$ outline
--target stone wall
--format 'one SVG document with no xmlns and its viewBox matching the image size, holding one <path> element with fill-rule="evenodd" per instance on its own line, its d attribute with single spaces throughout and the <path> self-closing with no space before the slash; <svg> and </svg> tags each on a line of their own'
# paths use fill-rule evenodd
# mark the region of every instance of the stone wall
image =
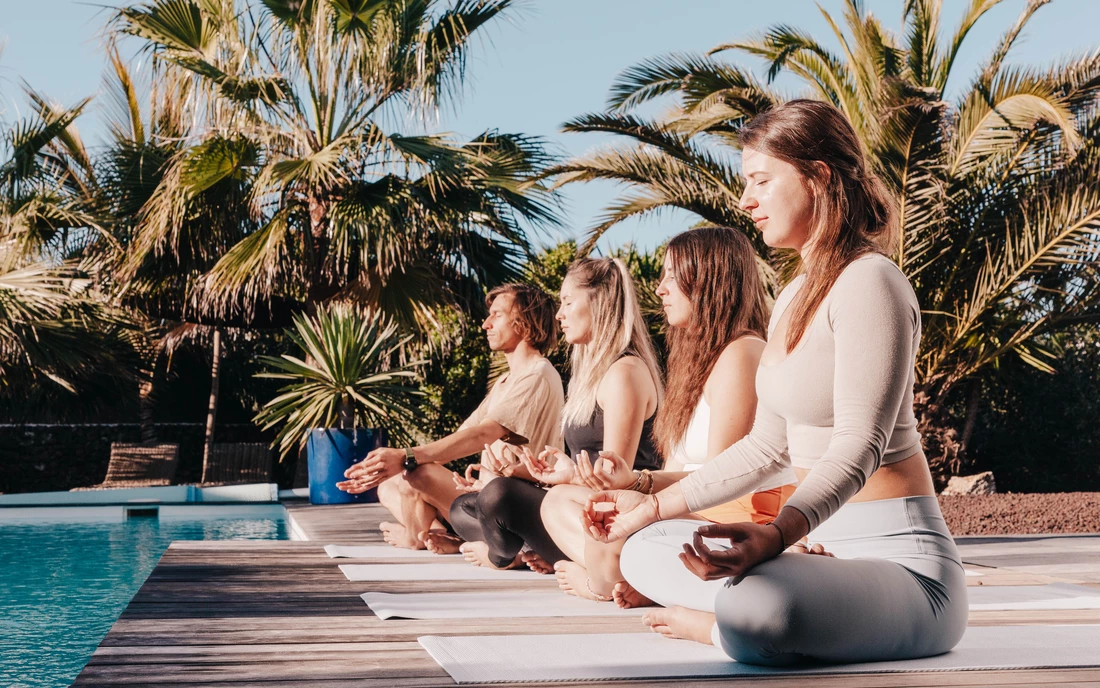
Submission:
<svg viewBox="0 0 1100 688">
<path fill-rule="evenodd" d="M 101 483 L 106 474 L 111 442 L 140 442 L 141 429 L 138 423 L 117 424 L 0 424 L 0 493 L 16 493 L 64 490 Z M 164 423 L 154 425 L 157 441 L 180 444 L 180 463 L 176 478 L 177 483 L 197 482 L 201 479 L 204 425 L 200 423 Z M 271 442 L 272 434 L 262 432 L 254 424 L 227 424 L 217 427 L 215 436 L 216 442 Z M 275 478 L 281 485 L 289 486 L 294 476 L 293 458 L 275 466 Z"/>
</svg>

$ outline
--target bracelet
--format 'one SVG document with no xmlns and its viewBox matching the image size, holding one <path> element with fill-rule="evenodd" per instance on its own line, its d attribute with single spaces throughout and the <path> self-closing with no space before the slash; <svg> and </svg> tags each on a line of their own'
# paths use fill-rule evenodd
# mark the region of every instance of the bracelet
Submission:
<svg viewBox="0 0 1100 688">
<path fill-rule="evenodd" d="M 635 471 L 637 477 L 635 481 L 628 489 L 634 491 L 652 495 L 653 481 L 652 475 L 648 469 L 644 469 L 640 471 Z"/>
<path fill-rule="evenodd" d="M 788 547 L 785 541 L 785 536 L 782 530 L 778 524 L 774 520 L 766 523 L 766 525 L 774 526 L 779 533 L 780 537 L 781 548 L 779 552 L 776 556 L 783 553 Z"/>
<path fill-rule="evenodd" d="M 649 494 L 652 497 L 656 518 L 658 521 L 663 520 L 660 513 L 659 508 L 659 502 L 656 494 Z"/>
</svg>

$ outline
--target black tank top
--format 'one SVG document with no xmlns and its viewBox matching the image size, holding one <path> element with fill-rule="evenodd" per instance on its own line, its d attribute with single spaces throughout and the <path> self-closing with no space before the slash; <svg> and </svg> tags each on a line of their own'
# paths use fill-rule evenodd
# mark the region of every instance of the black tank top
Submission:
<svg viewBox="0 0 1100 688">
<path fill-rule="evenodd" d="M 574 425 L 566 424 L 562 430 L 567 450 L 574 460 L 578 460 L 581 451 L 587 451 L 591 461 L 595 461 L 603 448 L 604 432 L 604 410 L 597 405 L 589 423 L 582 425 Z M 658 470 L 663 466 L 653 438 L 653 426 L 656 412 L 644 421 L 634 463 L 634 469 Z"/>
<path fill-rule="evenodd" d="M 603 447 L 604 425 L 604 412 L 597 402 L 593 414 L 588 423 L 577 426 L 566 424 L 563 428 L 563 436 L 567 450 L 576 462 L 581 451 L 587 451 L 591 461 L 595 461 Z M 656 411 L 644 421 L 634 463 L 634 469 L 660 470 L 663 464 L 654 442 L 653 429 Z M 617 360 L 629 356 L 637 356 L 633 351 L 627 350 L 621 354 Z"/>
</svg>

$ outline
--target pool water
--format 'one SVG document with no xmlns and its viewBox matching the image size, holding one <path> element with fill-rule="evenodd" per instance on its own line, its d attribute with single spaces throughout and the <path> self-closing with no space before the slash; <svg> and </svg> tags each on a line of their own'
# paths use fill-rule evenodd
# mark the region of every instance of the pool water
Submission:
<svg viewBox="0 0 1100 688">
<path fill-rule="evenodd" d="M 0 686 L 32 688 L 70 685 L 173 540 L 285 540 L 288 536 L 285 520 L 269 517 L 219 517 L 208 508 L 200 515 L 162 520 L 155 517 L 122 519 L 117 512 L 113 518 L 78 522 L 38 519 L 0 520 Z"/>
</svg>

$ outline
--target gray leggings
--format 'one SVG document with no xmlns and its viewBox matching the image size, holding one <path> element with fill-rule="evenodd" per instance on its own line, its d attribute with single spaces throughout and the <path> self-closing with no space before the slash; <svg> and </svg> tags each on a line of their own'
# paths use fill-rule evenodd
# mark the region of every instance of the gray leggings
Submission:
<svg viewBox="0 0 1100 688">
<path fill-rule="evenodd" d="M 716 613 L 712 641 L 737 661 L 759 665 L 782 666 L 815 661 L 840 663 L 906 659 L 942 654 L 956 645 L 965 630 L 968 613 L 965 574 L 935 497 L 910 497 L 846 505 L 808 537 L 812 543 L 819 543 L 838 558 L 787 553 L 753 568 L 740 580 L 700 581 L 676 557 L 702 522 L 685 520 L 664 521 L 641 530 L 624 545 L 620 565 L 625 579 L 640 592 L 663 606 L 678 605 Z M 728 542 L 707 541 L 713 547 L 728 546 Z"/>
</svg>

